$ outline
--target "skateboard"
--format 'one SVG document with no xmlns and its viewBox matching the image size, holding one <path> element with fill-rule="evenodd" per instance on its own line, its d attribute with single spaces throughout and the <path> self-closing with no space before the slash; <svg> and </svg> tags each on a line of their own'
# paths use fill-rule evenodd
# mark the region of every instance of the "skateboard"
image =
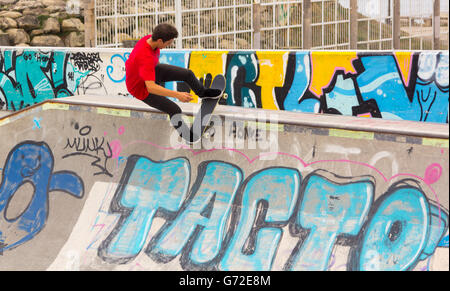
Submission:
<svg viewBox="0 0 450 291">
<path fill-rule="evenodd" d="M 192 143 L 195 143 L 201 139 L 205 135 L 205 131 L 210 127 L 211 117 L 212 119 L 212 114 L 216 107 L 219 102 L 222 98 L 227 99 L 227 95 L 224 91 L 226 87 L 226 78 L 222 75 L 217 75 L 213 80 L 210 87 L 212 89 L 217 89 L 222 90 L 218 98 L 203 98 L 200 109 L 195 115 L 193 125 L 192 124 L 193 138 Z"/>
</svg>

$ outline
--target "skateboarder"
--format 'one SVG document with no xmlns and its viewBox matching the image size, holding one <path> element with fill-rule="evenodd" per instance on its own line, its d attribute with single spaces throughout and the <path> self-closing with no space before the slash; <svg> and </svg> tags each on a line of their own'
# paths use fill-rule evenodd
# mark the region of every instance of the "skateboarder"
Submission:
<svg viewBox="0 0 450 291">
<path fill-rule="evenodd" d="M 127 89 L 132 96 L 144 102 L 148 105 L 166 113 L 170 116 L 171 123 L 180 135 L 190 134 L 188 140 L 193 140 L 193 133 L 178 115 L 182 113 L 181 109 L 177 104 L 166 97 L 173 97 L 182 102 L 191 102 L 193 99 L 190 93 L 171 90 L 160 85 L 164 82 L 177 81 L 185 81 L 195 93 L 201 98 L 216 98 L 220 97 L 221 91 L 216 89 L 205 88 L 190 69 L 159 63 L 160 50 L 170 46 L 178 35 L 177 29 L 173 26 L 167 23 L 163 23 L 156 26 L 153 30 L 152 34 L 144 37 L 138 41 L 125 64 L 126 72 L 126 83 Z"/>
</svg>

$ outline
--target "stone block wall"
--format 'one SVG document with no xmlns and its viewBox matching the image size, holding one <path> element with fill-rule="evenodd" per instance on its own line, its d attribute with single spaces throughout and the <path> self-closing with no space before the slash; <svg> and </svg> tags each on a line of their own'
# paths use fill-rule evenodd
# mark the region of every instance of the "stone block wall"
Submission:
<svg viewBox="0 0 450 291">
<path fill-rule="evenodd" d="M 0 0 L 0 46 L 17 46 L 62 47 L 83 47 L 85 43 L 84 12 L 82 0 Z"/>
</svg>

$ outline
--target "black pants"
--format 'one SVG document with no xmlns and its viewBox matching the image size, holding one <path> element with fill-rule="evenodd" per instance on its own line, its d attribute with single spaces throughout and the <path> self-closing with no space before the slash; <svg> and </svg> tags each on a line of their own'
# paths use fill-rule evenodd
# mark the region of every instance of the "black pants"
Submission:
<svg viewBox="0 0 450 291">
<path fill-rule="evenodd" d="M 185 68 L 164 64 L 158 64 L 155 69 L 155 83 L 162 86 L 164 82 L 179 81 L 183 81 L 188 84 L 191 89 L 199 96 L 204 96 L 205 88 L 203 85 L 196 77 L 194 73 L 190 70 Z M 150 93 L 146 99 L 142 101 L 150 106 L 168 114 L 174 127 L 179 133 L 185 137 L 189 135 L 190 141 L 194 138 L 192 132 L 182 120 L 181 117 L 182 110 L 177 104 L 166 97 L 153 94 Z"/>
</svg>

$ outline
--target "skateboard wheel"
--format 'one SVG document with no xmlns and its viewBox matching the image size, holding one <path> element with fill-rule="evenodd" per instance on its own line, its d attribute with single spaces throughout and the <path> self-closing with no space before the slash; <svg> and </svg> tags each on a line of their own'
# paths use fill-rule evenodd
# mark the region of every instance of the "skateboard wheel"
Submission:
<svg viewBox="0 0 450 291">
<path fill-rule="evenodd" d="M 223 96 L 224 99 L 227 99 L 228 98 L 228 94 L 226 93 L 224 93 Z"/>
</svg>

